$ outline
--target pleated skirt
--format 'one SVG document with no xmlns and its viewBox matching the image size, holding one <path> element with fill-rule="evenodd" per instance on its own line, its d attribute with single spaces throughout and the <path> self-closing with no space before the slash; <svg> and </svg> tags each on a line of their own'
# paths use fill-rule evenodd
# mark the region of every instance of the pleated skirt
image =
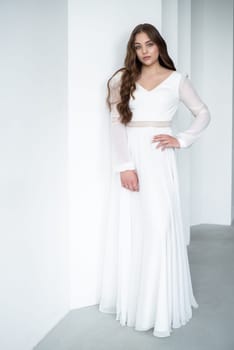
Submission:
<svg viewBox="0 0 234 350">
<path fill-rule="evenodd" d="M 119 173 L 113 173 L 111 181 L 110 193 L 105 236 L 105 252 L 103 258 L 103 265 L 99 311 L 107 313 L 114 313 L 122 326 L 130 326 L 142 332 L 153 328 L 153 335 L 159 337 L 166 337 L 170 335 L 174 328 L 178 328 L 187 323 L 192 318 L 192 307 L 198 308 L 193 292 L 190 271 L 182 219 L 179 184 L 175 148 L 160 149 L 155 146 L 159 143 L 152 143 L 153 134 L 172 134 L 171 127 L 127 127 L 129 152 L 135 164 L 139 182 L 139 192 L 134 192 L 122 187 Z"/>
</svg>

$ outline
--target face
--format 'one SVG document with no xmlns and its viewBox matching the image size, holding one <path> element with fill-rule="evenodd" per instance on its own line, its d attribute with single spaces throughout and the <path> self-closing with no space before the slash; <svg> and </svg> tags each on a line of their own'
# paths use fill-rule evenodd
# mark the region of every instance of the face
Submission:
<svg viewBox="0 0 234 350">
<path fill-rule="evenodd" d="M 156 62 L 158 60 L 159 54 L 159 50 L 157 45 L 150 39 L 146 33 L 142 32 L 137 34 L 136 34 L 134 42 L 135 51 L 138 58 L 140 62 L 144 65 L 149 66 Z"/>
</svg>

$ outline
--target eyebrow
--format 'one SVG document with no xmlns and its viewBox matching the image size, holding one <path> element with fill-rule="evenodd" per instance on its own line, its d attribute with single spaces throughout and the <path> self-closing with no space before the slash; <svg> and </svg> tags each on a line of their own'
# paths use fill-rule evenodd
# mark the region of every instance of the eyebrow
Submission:
<svg viewBox="0 0 234 350">
<path fill-rule="evenodd" d="M 149 40 L 144 43 L 152 42 L 152 40 Z M 135 42 L 133 43 L 135 44 L 139 44 L 141 43 Z"/>
</svg>

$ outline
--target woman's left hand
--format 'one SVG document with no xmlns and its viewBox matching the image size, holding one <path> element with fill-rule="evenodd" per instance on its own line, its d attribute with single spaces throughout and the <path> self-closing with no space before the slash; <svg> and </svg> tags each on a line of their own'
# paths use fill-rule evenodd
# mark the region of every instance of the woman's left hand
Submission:
<svg viewBox="0 0 234 350">
<path fill-rule="evenodd" d="M 170 135 L 166 134 L 158 134 L 154 136 L 153 135 L 152 143 L 157 142 L 159 142 L 156 148 L 162 147 L 162 150 L 166 149 L 164 148 L 169 148 L 171 147 L 176 148 L 180 148 L 180 145 L 178 140 L 174 137 Z"/>
</svg>

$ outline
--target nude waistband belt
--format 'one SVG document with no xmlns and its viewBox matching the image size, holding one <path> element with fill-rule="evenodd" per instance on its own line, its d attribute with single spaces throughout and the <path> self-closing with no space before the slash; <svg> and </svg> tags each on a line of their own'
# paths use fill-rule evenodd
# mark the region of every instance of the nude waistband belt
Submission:
<svg viewBox="0 0 234 350">
<path fill-rule="evenodd" d="M 133 127 L 164 127 L 171 126 L 171 121 L 130 121 L 130 122 L 126 124 L 126 126 Z"/>
</svg>

